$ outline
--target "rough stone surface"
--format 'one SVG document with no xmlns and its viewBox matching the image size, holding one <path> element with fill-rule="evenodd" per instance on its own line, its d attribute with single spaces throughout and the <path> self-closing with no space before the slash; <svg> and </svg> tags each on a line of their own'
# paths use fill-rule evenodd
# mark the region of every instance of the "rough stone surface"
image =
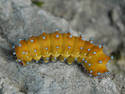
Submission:
<svg viewBox="0 0 125 94">
<path fill-rule="evenodd" d="M 125 19 L 124 18 L 125 13 L 124 12 L 124 2 L 120 0 L 110 0 L 103 2 L 106 0 L 49 0 L 45 0 L 45 5 L 43 6 L 43 10 L 32 4 L 31 0 L 0 0 L 0 94 L 125 94 L 125 58 L 125 37 L 124 39 L 125 34 L 124 23 Z M 11 51 L 12 53 L 11 44 L 18 44 L 18 39 L 27 38 L 33 35 L 39 35 L 42 31 L 49 32 L 54 32 L 57 28 L 61 30 L 61 32 L 65 32 L 70 31 L 74 34 L 78 34 L 84 32 L 85 38 L 94 38 L 95 42 L 100 43 L 104 43 L 105 52 L 109 55 L 113 54 L 115 56 L 115 60 L 108 66 L 112 74 L 111 76 L 101 79 L 92 78 L 86 75 L 85 71 L 78 65 L 74 64 L 72 65 L 68 65 L 64 63 L 59 62 L 46 64 L 30 64 L 29 66 L 23 67 L 17 64 L 16 63 L 16 59 L 12 56 Z M 51 13 L 59 17 L 55 17 L 50 14 Z M 71 26 L 75 31 L 71 30 Z M 50 13 L 46 12 L 49 11 Z"/>
<path fill-rule="evenodd" d="M 67 0 L 53 0 L 55 1 L 49 0 L 39 0 L 44 2 L 46 2 L 45 3 L 42 8 L 47 11 L 51 12 L 52 14 L 65 19 L 68 20 L 71 27 L 78 32 L 83 32 L 84 36 L 87 38 L 92 38 L 98 43 L 103 43 L 104 45 L 104 50 L 107 54 L 114 55 L 115 59 L 111 64 L 111 65 L 108 66 L 112 74 L 113 72 L 113 80 L 118 87 L 118 91 L 119 90 L 121 94 L 124 94 L 125 92 L 125 83 L 125 40 L 125 20 L 124 15 L 125 17 L 125 10 L 124 12 L 125 6 L 125 1 L 123 0 L 68 0 L 68 3 Z M 120 89 L 119 87 L 120 84 Z M 65 14 L 64 12 L 65 10 Z"/>
</svg>

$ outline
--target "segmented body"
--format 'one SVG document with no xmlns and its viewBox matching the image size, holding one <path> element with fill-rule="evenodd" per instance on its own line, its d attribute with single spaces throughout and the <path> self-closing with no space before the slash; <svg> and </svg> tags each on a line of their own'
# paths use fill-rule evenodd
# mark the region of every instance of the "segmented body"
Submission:
<svg viewBox="0 0 125 94">
<path fill-rule="evenodd" d="M 15 46 L 15 49 L 17 60 L 23 63 L 23 65 L 27 65 L 30 61 L 35 60 L 37 61 L 41 59 L 42 58 L 46 64 L 46 62 L 49 62 L 49 60 L 54 61 L 55 61 L 58 59 L 63 62 L 66 60 L 67 63 L 70 64 L 71 64 L 76 61 L 79 63 L 81 63 L 91 75 L 96 76 L 100 75 L 108 71 L 106 67 L 106 65 L 110 59 L 110 57 L 105 54 L 104 55 L 103 48 L 100 44 L 100 46 L 95 46 L 97 45 L 92 44 L 92 41 L 87 41 L 82 39 L 82 37 L 78 37 L 74 36 L 69 33 L 62 33 L 57 32 L 49 34 L 45 33 L 40 34 L 42 35 L 30 37 L 28 40 L 21 40 L 18 45 Z"/>
</svg>

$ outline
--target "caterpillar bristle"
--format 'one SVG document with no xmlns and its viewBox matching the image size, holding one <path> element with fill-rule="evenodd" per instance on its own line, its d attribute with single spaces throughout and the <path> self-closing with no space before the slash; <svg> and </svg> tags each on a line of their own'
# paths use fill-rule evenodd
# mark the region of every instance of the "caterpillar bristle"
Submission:
<svg viewBox="0 0 125 94">
<path fill-rule="evenodd" d="M 111 58 L 112 61 L 114 58 L 114 56 L 109 57 Z"/>
<path fill-rule="evenodd" d="M 15 49 L 15 45 L 12 45 L 12 49 Z"/>
<path fill-rule="evenodd" d="M 109 60 L 108 63 L 111 63 L 111 60 Z"/>
<path fill-rule="evenodd" d="M 14 57 L 16 54 L 16 52 L 13 52 Z"/>
<path fill-rule="evenodd" d="M 55 31 L 57 32 L 62 30 L 58 28 L 57 28 L 56 29 Z"/>
<path fill-rule="evenodd" d="M 31 64 L 29 63 L 31 62 L 26 62 L 27 65 Z"/>
<path fill-rule="evenodd" d="M 19 43 L 21 40 L 23 39 L 19 39 Z"/>
<path fill-rule="evenodd" d="M 34 62 L 37 63 L 39 63 L 39 61 Z"/>
<path fill-rule="evenodd" d="M 99 44 L 99 48 L 102 48 L 102 44 Z"/>
</svg>

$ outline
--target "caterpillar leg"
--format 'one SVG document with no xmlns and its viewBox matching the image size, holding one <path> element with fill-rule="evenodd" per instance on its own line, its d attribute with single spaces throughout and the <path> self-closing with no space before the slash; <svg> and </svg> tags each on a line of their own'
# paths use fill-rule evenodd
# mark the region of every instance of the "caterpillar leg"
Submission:
<svg viewBox="0 0 125 94">
<path fill-rule="evenodd" d="M 52 55 L 51 60 L 52 62 L 56 62 L 58 58 L 59 57 L 53 57 Z"/>
<path fill-rule="evenodd" d="M 50 58 L 48 57 L 43 57 L 43 59 L 44 63 L 48 63 L 50 60 Z"/>
<path fill-rule="evenodd" d="M 60 56 L 59 55 L 59 59 L 61 62 L 65 62 L 66 61 L 66 57 Z"/>
<path fill-rule="evenodd" d="M 69 64 L 71 64 L 75 61 L 73 57 L 69 56 L 71 57 L 68 57 L 66 62 Z"/>
</svg>

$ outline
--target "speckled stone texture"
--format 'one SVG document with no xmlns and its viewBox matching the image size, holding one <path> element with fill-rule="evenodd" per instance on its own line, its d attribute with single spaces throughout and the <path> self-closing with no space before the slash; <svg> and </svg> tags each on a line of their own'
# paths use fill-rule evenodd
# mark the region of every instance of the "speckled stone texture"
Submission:
<svg viewBox="0 0 125 94">
<path fill-rule="evenodd" d="M 125 64 L 124 63 L 125 42 L 124 35 L 125 37 L 124 28 L 124 4 L 114 1 L 118 0 L 109 0 L 109 2 L 104 2 L 104 0 L 68 0 L 70 1 L 64 0 L 48 0 L 44 3 L 43 8 L 40 8 L 35 5 L 34 6 L 30 0 L 0 0 L 0 94 L 125 94 L 125 83 L 124 68 Z M 79 34 L 83 32 L 86 39 L 90 38 L 94 38 L 95 42 L 100 43 L 104 43 L 105 52 L 109 55 L 115 54 L 115 60 L 108 66 L 112 74 L 102 79 L 98 79 L 89 77 L 86 73 L 80 66 L 76 64 L 70 65 L 60 62 L 51 62 L 48 64 L 37 64 L 33 63 L 28 66 L 24 67 L 20 66 L 21 65 L 16 64 L 16 59 L 11 55 L 12 49 L 10 48 L 12 44 L 17 44 L 19 39 L 27 38 L 33 35 L 38 35 L 42 33 L 42 31 L 49 32 L 54 32 L 57 28 L 64 32 L 71 31 L 72 34 Z M 57 8 L 57 12 L 52 12 L 55 10 Z M 59 17 L 53 17 L 57 15 Z M 120 55 L 120 57 L 116 57 Z"/>
</svg>

